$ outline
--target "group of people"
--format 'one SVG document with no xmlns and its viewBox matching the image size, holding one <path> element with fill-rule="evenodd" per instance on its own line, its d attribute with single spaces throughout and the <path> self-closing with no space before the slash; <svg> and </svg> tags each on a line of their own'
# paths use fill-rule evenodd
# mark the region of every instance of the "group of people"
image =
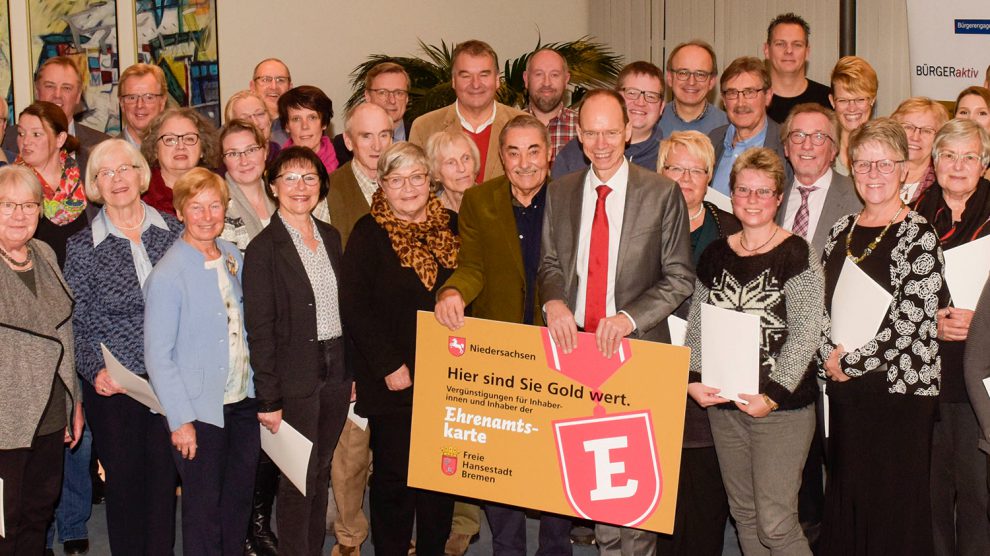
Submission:
<svg viewBox="0 0 990 556">
<path fill-rule="evenodd" d="M 890 117 L 874 117 L 878 78 L 866 60 L 851 55 L 838 60 L 827 87 L 805 77 L 810 31 L 802 17 L 784 13 L 769 24 L 763 59 L 738 57 L 719 74 L 713 47 L 697 39 L 674 47 L 663 70 L 646 61 L 631 62 L 619 72 L 615 88 L 589 90 L 574 109 L 564 104 L 570 77 L 566 60 L 551 48 L 530 54 L 524 75 L 529 104 L 519 109 L 496 102 L 499 61 L 492 47 L 474 39 L 458 44 L 451 55 L 454 103 L 408 122 L 409 76 L 397 63 L 380 62 L 365 77 L 363 102 L 345 114 L 343 134 L 331 136 L 332 101 L 316 86 L 294 86 L 287 65 L 274 58 L 257 64 L 249 88 L 229 97 L 221 129 L 194 109 L 168 106 L 165 76 L 156 66 L 137 64 L 122 72 L 119 86 L 122 132 L 113 139 L 72 120 L 81 102 L 82 78 L 73 58 L 46 59 L 35 77 L 35 97 L 4 135 L 9 165 L 0 169 L 0 279 L 6 291 L 0 310 L 0 461 L 6 530 L 0 554 L 36 554 L 53 546 L 53 520 L 66 554 L 85 554 L 92 449 L 105 470 L 108 538 L 114 554 L 173 554 L 177 486 L 181 485 L 183 554 L 321 554 L 329 527 L 335 536 L 334 555 L 354 555 L 370 535 L 377 554 L 463 555 L 478 532 L 483 505 L 496 555 L 525 555 L 527 510 L 407 487 L 417 311 L 429 311 L 454 331 L 470 316 L 546 327 L 565 352 L 576 348 L 580 332 L 590 332 L 607 358 L 625 337 L 671 343 L 668 316 L 687 319 L 686 345 L 692 348 L 678 499 L 672 536 L 595 523 L 593 536 L 602 554 L 718 555 L 730 513 L 744 554 L 987 554 L 990 550 L 987 449 L 990 445 L 990 399 L 981 381 L 990 374 L 990 287 L 975 309 L 955 306 L 946 282 L 944 251 L 990 235 L 990 89 L 974 86 L 961 91 L 952 115 L 931 98 L 906 98 Z M 703 380 L 703 346 L 724 341 L 701 334 L 705 304 L 759 317 L 759 388 L 732 402 Z M 833 294 L 855 266 L 892 298 L 874 338 L 857 347 L 832 339 L 831 323 L 861 311 Z M 261 451 L 259 423 L 272 434 L 288 424 L 314 443 L 302 494 Z M 574 520 L 541 514 L 539 554 L 571 554 Z M 150 381 L 164 411 L 156 414 L 130 396 L 108 369 L 110 356 L 127 371 Z M 370 525 L 361 505 L 370 485 Z M 368 426 L 346 417 L 351 403 Z M 710 100 L 717 83 L 724 110 Z"/>
</svg>

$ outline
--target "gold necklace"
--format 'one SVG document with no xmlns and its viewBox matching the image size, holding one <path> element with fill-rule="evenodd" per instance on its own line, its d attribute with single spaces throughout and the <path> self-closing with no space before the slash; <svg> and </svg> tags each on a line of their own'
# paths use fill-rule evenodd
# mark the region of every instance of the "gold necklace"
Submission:
<svg viewBox="0 0 990 556">
<path fill-rule="evenodd" d="M 857 257 L 852 254 L 851 248 L 852 234 L 862 214 L 862 210 L 855 218 L 847 234 L 846 241 L 846 253 L 853 263 L 857 264 L 869 256 L 877 246 L 905 208 L 905 204 L 901 204 L 899 209 L 880 233 L 869 244 L 861 256 Z"/>
<path fill-rule="evenodd" d="M 766 242 L 755 248 L 751 249 L 746 246 L 743 240 L 744 234 L 740 232 L 739 240 L 740 246 L 748 252 L 752 253 L 758 251 L 763 248 L 767 246 L 774 238 L 776 234 L 780 227 L 775 225 L 774 231 L 770 236 Z"/>
<path fill-rule="evenodd" d="M 23 262 L 17 261 L 10 255 L 4 249 L 0 248 L 0 258 L 2 258 L 8 262 L 16 269 L 22 269 L 30 265 L 32 261 L 33 249 L 29 245 L 25 247 L 27 250 L 26 258 Z"/>
</svg>

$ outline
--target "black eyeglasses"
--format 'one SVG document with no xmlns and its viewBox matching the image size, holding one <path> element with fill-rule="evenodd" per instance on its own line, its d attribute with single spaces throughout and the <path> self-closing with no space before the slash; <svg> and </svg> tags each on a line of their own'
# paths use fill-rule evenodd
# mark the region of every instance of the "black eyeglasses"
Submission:
<svg viewBox="0 0 990 556">
<path fill-rule="evenodd" d="M 175 134 L 167 134 L 163 135 L 158 138 L 163 144 L 169 147 L 174 147 L 178 145 L 180 141 L 184 146 L 194 146 L 200 141 L 200 135 L 197 133 L 188 133 L 179 135 Z"/>
<path fill-rule="evenodd" d="M 627 100 L 634 101 L 638 100 L 642 96 L 646 102 L 653 104 L 659 103 L 662 100 L 663 96 L 662 92 L 643 91 L 635 88 L 622 88 L 621 91 L 623 95 Z"/>
</svg>

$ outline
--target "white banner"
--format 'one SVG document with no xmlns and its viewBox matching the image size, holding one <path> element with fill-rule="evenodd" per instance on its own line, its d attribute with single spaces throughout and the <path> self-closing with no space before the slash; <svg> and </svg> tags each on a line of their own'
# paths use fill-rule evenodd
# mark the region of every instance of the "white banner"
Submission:
<svg viewBox="0 0 990 556">
<path fill-rule="evenodd" d="M 908 20 L 910 65 L 912 95 L 930 97 L 937 100 L 954 101 L 960 91 L 972 85 L 983 85 L 990 58 L 990 13 L 987 0 L 954 0 L 950 2 L 934 2 L 930 0 L 906 0 Z"/>
</svg>

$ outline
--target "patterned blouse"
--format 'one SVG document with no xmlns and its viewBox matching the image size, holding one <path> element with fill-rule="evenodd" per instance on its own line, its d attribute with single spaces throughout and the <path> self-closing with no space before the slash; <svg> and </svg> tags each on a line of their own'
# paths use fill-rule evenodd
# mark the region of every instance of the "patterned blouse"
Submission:
<svg viewBox="0 0 990 556">
<path fill-rule="evenodd" d="M 790 236 L 769 252 L 751 256 L 741 257 L 731 249 L 726 238 L 716 239 L 703 253 L 697 267 L 697 279 L 691 307 L 685 345 L 691 348 L 690 370 L 692 383 L 701 380 L 701 342 L 719 342 L 720 338 L 703 338 L 701 334 L 701 305 L 705 304 L 760 316 L 760 360 L 759 393 L 764 393 L 777 403 L 782 410 L 801 408 L 815 401 L 818 392 L 814 374 L 809 368 L 821 334 L 820 315 L 823 308 L 824 280 L 820 264 L 806 241 L 798 236 Z M 734 404 L 721 404 L 726 408 L 735 408 Z"/>
<path fill-rule="evenodd" d="M 886 318 L 874 339 L 858 349 L 847 353 L 840 359 L 841 368 L 848 376 L 856 378 L 872 372 L 885 372 L 887 393 L 925 396 L 938 396 L 941 372 L 937 338 L 936 311 L 949 298 L 944 276 L 944 260 L 938 237 L 929 223 L 916 212 L 910 211 L 901 223 L 891 228 L 869 256 L 859 263 L 860 268 L 893 296 Z M 825 379 L 824 363 L 836 346 L 831 341 L 831 299 L 846 257 L 846 238 L 855 216 L 851 214 L 838 220 L 829 233 L 823 257 L 826 275 L 826 304 L 825 325 L 819 349 L 819 376 Z M 857 226 L 852 238 L 851 250 L 855 254 L 862 254 L 867 246 L 884 228 Z M 829 384 L 829 394 L 846 388 L 856 381 Z"/>
<path fill-rule="evenodd" d="M 317 228 L 314 220 L 310 218 L 313 234 L 318 244 L 316 250 L 312 251 L 306 246 L 301 233 L 286 221 L 282 219 L 304 266 L 314 294 L 316 305 L 317 326 L 318 340 L 322 341 L 342 336 L 342 327 L 339 309 L 338 282 L 321 236 Z"/>
</svg>

